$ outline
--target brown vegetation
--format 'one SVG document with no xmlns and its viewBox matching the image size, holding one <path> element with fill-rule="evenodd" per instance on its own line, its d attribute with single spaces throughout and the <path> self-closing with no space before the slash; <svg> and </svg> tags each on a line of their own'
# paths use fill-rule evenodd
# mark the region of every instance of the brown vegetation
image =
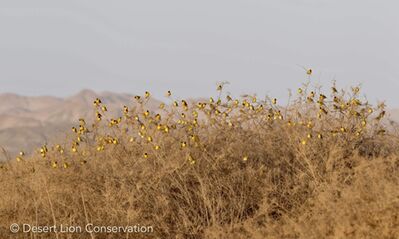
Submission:
<svg viewBox="0 0 399 239">
<path fill-rule="evenodd" d="M 149 92 L 131 99 L 137 103 L 122 109 L 122 117 L 113 119 L 99 98 L 94 101 L 94 123 L 87 122 L 83 119 L 72 129 L 71 142 L 42 146 L 33 157 L 26 157 L 23 152 L 15 159 L 0 165 L 0 234 L 2 238 L 378 238 L 399 238 L 399 156 L 397 135 L 385 130 L 381 122 L 385 113 L 384 104 L 373 107 L 359 97 L 359 88 L 355 87 L 348 93 L 332 87 L 330 95 L 324 95 L 318 88 L 312 91 L 306 86 L 298 90 L 296 99 L 286 107 L 280 107 L 276 99 L 259 100 L 253 95 L 234 100 L 223 92 L 224 85 L 219 85 L 219 96 L 206 102 L 189 102 L 174 99 L 170 92 L 166 94 L 171 100 L 170 106 L 161 104 L 159 112 L 147 112 L 146 103 L 151 97 Z M 14 222 L 35 225 L 84 225 L 88 223 L 99 225 L 152 225 L 155 232 L 148 234 L 21 234 L 10 234 L 9 227 Z"/>
</svg>

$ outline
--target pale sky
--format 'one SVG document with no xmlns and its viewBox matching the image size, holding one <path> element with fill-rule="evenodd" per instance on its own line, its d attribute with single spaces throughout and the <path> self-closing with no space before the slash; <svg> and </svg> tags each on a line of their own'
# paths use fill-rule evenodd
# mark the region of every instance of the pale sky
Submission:
<svg viewBox="0 0 399 239">
<path fill-rule="evenodd" d="M 361 83 L 370 101 L 386 99 L 389 106 L 399 106 L 399 13 L 399 1 L 395 0 L 237 0 L 179 0 L 106 1 L 100 0 L 34 1 L 0 0 L 0 93 L 11 92 L 27 95 L 44 95 L 66 96 L 74 94 L 84 88 L 102 91 L 126 92 L 134 94 L 149 90 L 160 98 L 166 90 L 170 89 L 182 97 L 208 96 L 214 93 L 216 82 L 230 81 L 229 91 L 236 95 L 243 93 L 256 93 L 261 96 L 286 97 L 288 88 L 295 89 L 306 79 L 305 71 L 298 66 L 311 67 L 314 71 L 313 82 L 328 86 L 334 78 L 340 87 Z"/>
</svg>

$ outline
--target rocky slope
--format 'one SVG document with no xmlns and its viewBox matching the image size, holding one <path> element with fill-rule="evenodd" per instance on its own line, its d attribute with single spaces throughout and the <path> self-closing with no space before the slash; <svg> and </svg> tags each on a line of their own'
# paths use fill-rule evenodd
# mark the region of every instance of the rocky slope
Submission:
<svg viewBox="0 0 399 239">
<path fill-rule="evenodd" d="M 83 118 L 90 119 L 94 115 L 93 100 L 98 97 L 102 99 L 103 103 L 108 107 L 110 116 L 119 114 L 124 105 L 130 105 L 134 104 L 133 95 L 107 92 L 99 93 L 89 90 L 83 90 L 77 94 L 66 98 L 60 98 L 48 96 L 32 97 L 22 96 L 8 93 L 4 94 L 0 94 L 0 161 L 8 157 L 12 157 L 20 150 L 30 151 L 48 141 L 55 138 L 66 137 L 70 127 L 77 122 L 79 118 Z M 153 108 L 160 103 L 158 100 L 151 100 L 148 105 Z M 5 151 L 8 153 L 1 153 Z"/>
</svg>

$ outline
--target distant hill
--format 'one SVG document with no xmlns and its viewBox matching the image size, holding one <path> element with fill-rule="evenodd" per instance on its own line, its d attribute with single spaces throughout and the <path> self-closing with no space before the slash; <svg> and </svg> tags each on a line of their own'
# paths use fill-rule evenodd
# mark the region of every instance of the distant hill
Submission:
<svg viewBox="0 0 399 239">
<path fill-rule="evenodd" d="M 70 127 L 78 122 L 79 118 L 93 119 L 94 112 L 93 105 L 94 98 L 101 98 L 102 102 L 107 106 L 110 115 L 120 115 L 124 105 L 130 106 L 134 105 L 133 95 L 108 92 L 97 93 L 90 90 L 83 90 L 77 94 L 66 98 L 60 98 L 48 96 L 32 97 L 22 96 L 8 93 L 4 94 L 0 94 L 0 147 L 5 149 L 10 157 L 22 150 L 30 151 L 46 142 L 52 139 L 66 137 Z M 152 98 L 147 104 L 150 110 L 155 109 L 161 102 Z M 0 151 L 0 160 L 7 158 Z"/>
</svg>

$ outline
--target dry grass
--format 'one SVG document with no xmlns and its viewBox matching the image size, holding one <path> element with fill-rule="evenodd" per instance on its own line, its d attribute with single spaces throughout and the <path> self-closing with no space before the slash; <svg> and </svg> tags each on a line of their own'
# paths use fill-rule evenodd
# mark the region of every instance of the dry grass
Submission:
<svg viewBox="0 0 399 239">
<path fill-rule="evenodd" d="M 359 90 L 356 86 L 349 92 L 338 91 L 333 87 L 330 95 L 324 96 L 319 89 L 309 92 L 306 85 L 296 93 L 297 97 L 286 107 L 280 107 L 275 99 L 260 100 L 253 96 L 232 99 L 224 94 L 221 84 L 218 97 L 207 102 L 195 102 L 175 101 L 171 95 L 172 104 L 161 108 L 158 116 L 155 112 L 146 112 L 146 103 L 150 97 L 149 93 L 135 99 L 131 107 L 122 109 L 121 118 L 111 119 L 99 99 L 94 102 L 96 121 L 92 124 L 81 121 L 71 135 L 72 142 L 44 146 L 31 157 L 22 155 L 1 165 L 0 176 L 0 232 L 1 238 L 298 238 L 399 238 L 399 161 L 397 136 L 385 131 L 381 122 L 385 112 L 383 103 L 374 108 L 359 97 Z M 37 225 L 84 225 L 89 222 L 98 225 L 152 225 L 155 231 L 150 234 L 18 234 L 10 235 L 8 228 L 13 222 Z"/>
</svg>

